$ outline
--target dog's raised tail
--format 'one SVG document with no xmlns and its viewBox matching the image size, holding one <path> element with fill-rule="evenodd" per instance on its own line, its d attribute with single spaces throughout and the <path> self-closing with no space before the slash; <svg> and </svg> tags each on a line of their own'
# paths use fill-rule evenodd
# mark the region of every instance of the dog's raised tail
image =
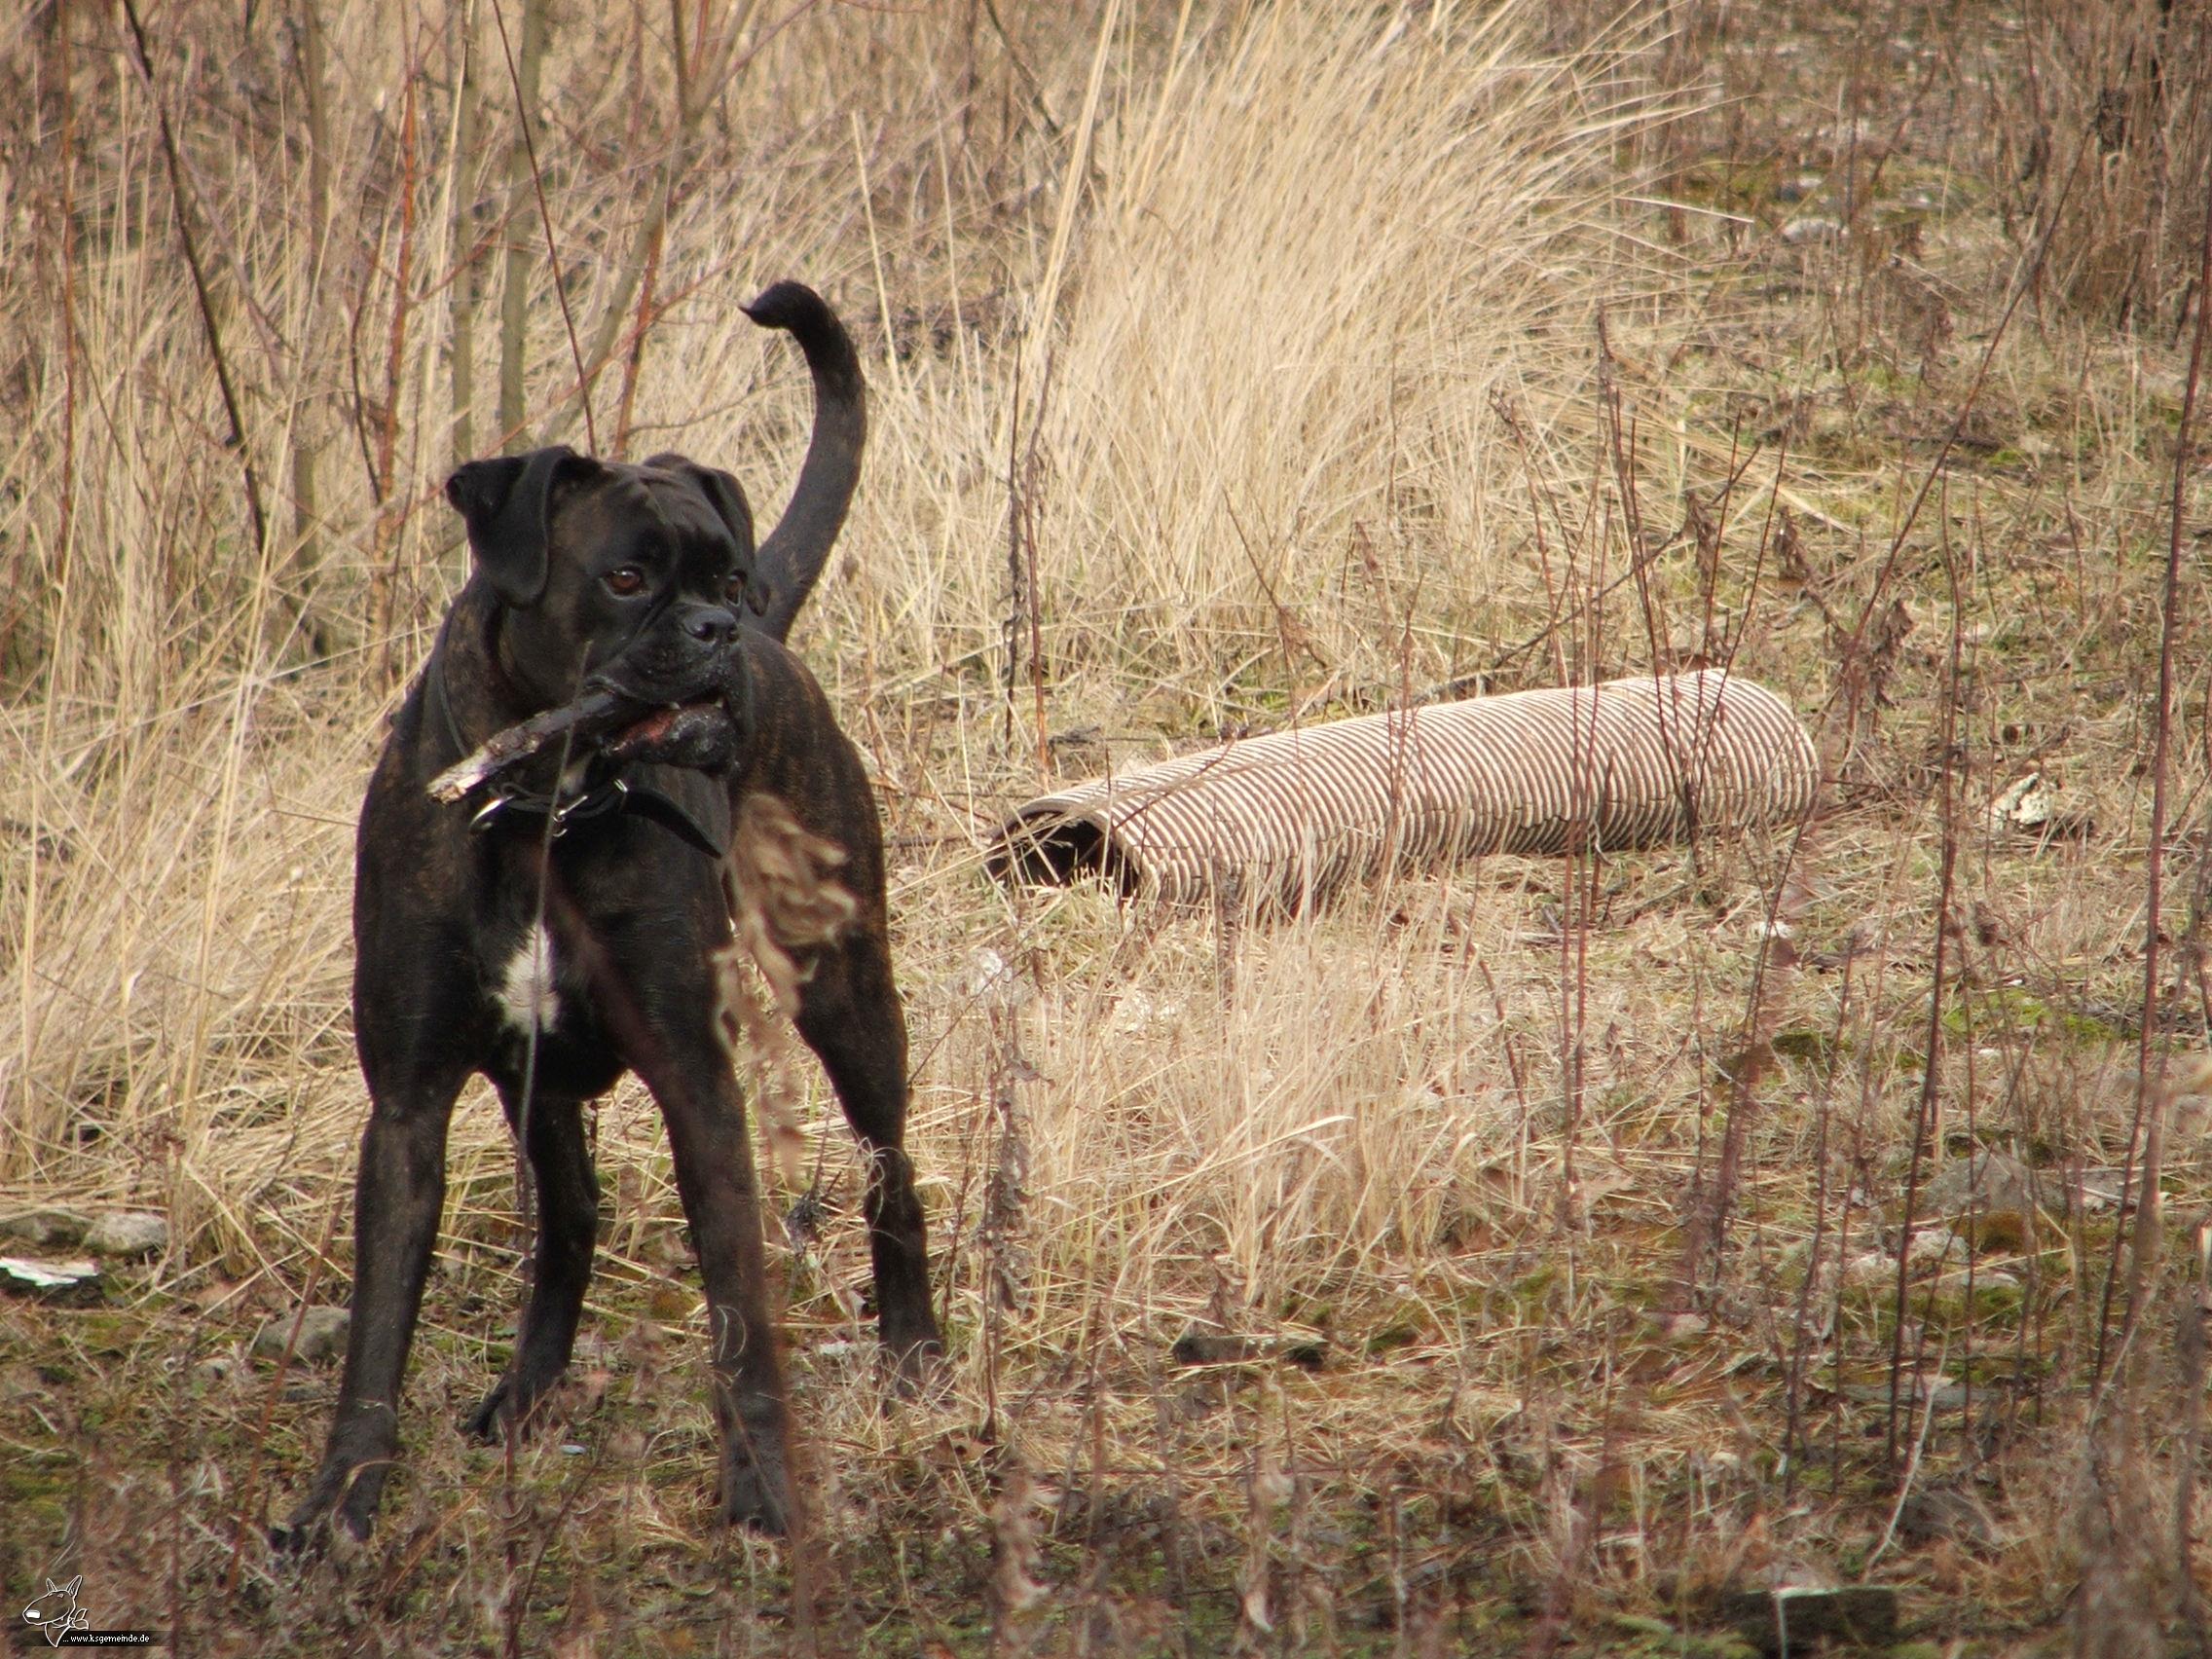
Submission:
<svg viewBox="0 0 2212 1659">
<path fill-rule="evenodd" d="M 832 310 L 814 290 L 794 280 L 776 281 L 743 310 L 758 325 L 791 332 L 806 357 L 814 386 L 815 415 L 811 439 L 794 491 L 782 518 L 756 550 L 756 570 L 768 588 L 767 605 L 756 626 L 781 642 L 825 568 L 857 485 L 866 434 L 866 392 L 859 361 L 847 332 Z"/>
</svg>

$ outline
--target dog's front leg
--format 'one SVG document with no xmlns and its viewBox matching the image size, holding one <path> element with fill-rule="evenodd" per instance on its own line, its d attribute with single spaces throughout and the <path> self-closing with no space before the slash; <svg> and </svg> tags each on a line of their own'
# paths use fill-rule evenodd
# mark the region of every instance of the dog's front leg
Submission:
<svg viewBox="0 0 2212 1659">
<path fill-rule="evenodd" d="M 355 1258 L 348 1352 L 327 1447 L 317 1478 L 276 1541 L 285 1547 L 300 1548 L 333 1513 L 356 1539 L 366 1537 L 398 1447 L 397 1411 L 399 1393 L 437 1233 L 445 1191 L 445 1148 L 451 1110 L 465 1073 L 422 1079 L 403 1088 L 372 1091 L 372 1112 L 362 1142 L 355 1206 Z"/>
<path fill-rule="evenodd" d="M 700 1265 L 708 1308 L 710 1353 L 717 1417 L 722 1437 L 721 1518 L 778 1535 L 790 1530 L 793 1501 L 788 1471 L 786 1392 L 766 1282 L 761 1213 L 742 1098 L 728 1060 L 704 1029 L 686 1044 L 664 1047 L 636 1066 L 660 1105 L 669 1135 L 678 1186 Z"/>
<path fill-rule="evenodd" d="M 514 1352 L 499 1382 L 465 1422 L 463 1430 L 482 1440 L 498 1439 L 508 1421 L 525 1427 L 536 1406 L 558 1382 L 569 1364 L 591 1272 L 597 1233 L 599 1189 L 583 1131 L 581 1103 L 573 1098 L 541 1097 L 523 1105 L 519 1087 L 501 1083 L 499 1091 L 509 1124 L 527 1146 L 537 1199 L 535 1268 L 530 1299 L 522 1313 Z"/>
</svg>

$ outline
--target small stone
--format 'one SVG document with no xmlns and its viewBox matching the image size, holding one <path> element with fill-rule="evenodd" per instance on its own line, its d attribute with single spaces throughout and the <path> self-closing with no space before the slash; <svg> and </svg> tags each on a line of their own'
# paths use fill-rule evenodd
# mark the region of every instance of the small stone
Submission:
<svg viewBox="0 0 2212 1659">
<path fill-rule="evenodd" d="M 1833 240 L 1842 236 L 1843 226 L 1838 220 L 1823 216 L 1810 215 L 1797 218 L 1783 227 L 1781 233 L 1784 242 L 1796 245 Z"/>
<path fill-rule="evenodd" d="M 341 1308 L 317 1306 L 306 1309 L 296 1343 L 292 1345 L 293 1359 L 302 1364 L 318 1364 L 337 1357 L 343 1352 L 350 1328 L 350 1310 Z M 284 1353 L 295 1314 L 287 1314 L 267 1322 L 253 1340 L 252 1352 L 256 1357 L 276 1360 Z"/>
<path fill-rule="evenodd" d="M 1998 794 L 1988 811 L 1994 828 L 2035 831 L 2048 825 L 2056 815 L 2055 790 L 2039 771 L 2015 780 Z"/>
<path fill-rule="evenodd" d="M 1187 1331 L 1171 1346 L 1170 1356 L 1178 1365 L 1202 1366 L 1245 1363 L 1260 1357 L 1258 1346 L 1244 1337 L 1202 1332 L 1193 1328 Z"/>
<path fill-rule="evenodd" d="M 1943 1264 L 1955 1251 L 1964 1256 L 1959 1235 L 1949 1228 L 1930 1227 L 1924 1224 L 1915 1229 L 1908 1247 L 1908 1259 L 1915 1264 L 1929 1263 Z"/>
<path fill-rule="evenodd" d="M 1877 1286 L 1886 1282 L 1894 1282 L 1896 1274 L 1896 1260 L 1880 1249 L 1856 1253 L 1846 1262 L 1843 1272 L 1845 1282 L 1854 1287 Z"/>
<path fill-rule="evenodd" d="M 139 1211 L 114 1211 L 97 1215 L 84 1235 L 84 1247 L 97 1255 L 132 1260 L 154 1255 L 167 1249 L 170 1229 L 166 1218 L 156 1213 Z"/>
<path fill-rule="evenodd" d="M 81 1212 L 59 1207 L 48 1207 L 0 1215 L 0 1237 L 15 1239 L 35 1246 L 70 1247 L 81 1243 L 92 1220 Z"/>
<path fill-rule="evenodd" d="M 1309 1372 L 1318 1372 L 1325 1366 L 1327 1357 L 1327 1340 L 1322 1338 L 1293 1340 L 1285 1344 L 1279 1356 L 1287 1362 Z"/>
<path fill-rule="evenodd" d="M 989 1004 L 1017 1008 L 1025 1004 L 1035 995 L 1033 989 L 1022 981 L 1013 964 L 997 951 L 987 946 L 980 946 L 971 954 L 966 972 L 960 977 L 958 988 L 963 997 Z"/>
<path fill-rule="evenodd" d="M 1172 1031 L 1179 1028 L 1185 1006 L 1181 999 L 1151 996 L 1139 987 L 1131 986 L 1123 990 L 1116 998 L 1109 1027 L 1116 1035 L 1145 1036 L 1158 1031 Z"/>
<path fill-rule="evenodd" d="M 1998 1541 L 1998 1530 L 1986 1507 L 1970 1490 L 1954 1487 L 1938 1487 L 1913 1493 L 1900 1508 L 1898 1530 L 1911 1544 L 1945 1540 L 1976 1549 L 1993 1547 Z"/>
<path fill-rule="evenodd" d="M 1894 1588 L 1864 1585 L 1836 1588 L 1788 1587 L 1726 1594 L 1722 1599 L 1722 1614 L 1737 1632 L 1767 1654 L 1809 1653 L 1821 1641 L 1873 1648 L 1887 1646 L 1895 1641 L 1899 1624 L 1899 1600 Z"/>
<path fill-rule="evenodd" d="M 1908 1410 L 1928 1409 L 1938 1414 L 1958 1412 L 1965 1406 L 1967 1391 L 1962 1384 L 1928 1376 L 1904 1378 L 1896 1397 L 1900 1406 Z M 1892 1397 L 1890 1386 L 1885 1382 L 1863 1384 L 1844 1383 L 1837 1391 L 1842 1397 L 1863 1405 L 1886 1408 Z"/>
</svg>

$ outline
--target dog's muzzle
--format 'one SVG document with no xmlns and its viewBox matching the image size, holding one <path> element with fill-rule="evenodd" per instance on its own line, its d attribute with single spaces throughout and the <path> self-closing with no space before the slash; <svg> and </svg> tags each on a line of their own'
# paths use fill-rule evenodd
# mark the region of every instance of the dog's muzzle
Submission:
<svg viewBox="0 0 2212 1659">
<path fill-rule="evenodd" d="M 648 621 L 636 638 L 615 656 L 586 675 L 583 691 L 608 690 L 645 707 L 666 709 L 719 698 L 738 637 L 739 621 L 735 610 L 725 606 L 684 600 Z"/>
</svg>

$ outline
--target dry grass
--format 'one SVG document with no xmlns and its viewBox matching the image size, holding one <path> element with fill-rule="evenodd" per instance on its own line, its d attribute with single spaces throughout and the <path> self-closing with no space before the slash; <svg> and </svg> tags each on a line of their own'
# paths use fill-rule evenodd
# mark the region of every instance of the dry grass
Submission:
<svg viewBox="0 0 2212 1659">
<path fill-rule="evenodd" d="M 679 76 L 664 15 L 555 22 L 537 142 L 545 197 L 502 223 L 512 102 L 493 10 L 474 13 L 480 148 L 455 156 L 454 56 L 467 9 L 331 8 L 316 99 L 291 19 L 188 4 L 147 15 L 149 88 L 112 17 L 56 7 L 15 26 L 0 72 L 26 122 L 0 136 L 0 1205 L 160 1208 L 174 1242 L 88 1310 L 0 1302 L 0 1585 L 81 1569 L 98 1621 L 176 1627 L 208 1650 L 908 1651 L 1731 1651 L 1714 1611 L 1722 1588 L 1859 1576 L 1902 1587 L 1915 1635 L 1992 1654 L 2200 1631 L 2176 1563 L 2174 1483 L 2195 1458 L 2189 1309 L 2208 1183 L 2194 1071 L 2139 1093 L 2136 1054 L 2202 1053 L 2206 659 L 2199 617 L 2180 635 L 2159 1004 L 2145 1014 L 2142 952 L 2167 496 L 2185 389 L 2205 80 L 2169 50 L 2156 143 L 2067 182 L 2125 29 L 2086 0 L 2011 24 L 1922 9 L 1337 7 L 702 7 Z M 549 239 L 580 350 L 613 326 L 588 430 L 733 466 L 771 518 L 805 439 L 804 376 L 735 306 L 779 275 L 822 286 L 862 335 L 874 417 L 864 494 L 798 642 L 878 772 L 893 836 L 893 911 L 918 1062 L 913 1136 L 956 1352 L 942 1398 L 887 1407 L 869 1380 L 859 1165 L 810 1066 L 764 1068 L 807 1133 L 783 1272 L 818 1524 L 794 1552 L 712 1534 L 698 1307 L 656 1116 L 628 1087 L 597 1118 L 611 1212 L 569 1425 L 506 1468 L 447 1426 L 484 1385 L 514 1293 L 511 1155 L 485 1098 L 456 1119 L 452 1219 L 407 1409 L 408 1477 L 368 1553 L 293 1580 L 234 1546 L 310 1466 L 332 1378 L 235 1362 L 261 1319 L 339 1293 L 360 1093 L 346 1019 L 349 826 L 383 722 L 462 568 L 436 488 L 451 461 L 456 297 L 480 296 L 472 429 L 488 448 L 504 248 L 531 250 L 526 442 L 586 437 Z M 1807 834 L 1596 863 L 1495 860 L 1283 924 L 1123 911 L 1097 890 L 1006 895 L 983 877 L 976 838 L 1069 748 L 1136 759 L 1196 738 L 1383 706 L 1448 682 L 1556 684 L 1704 655 L 1777 685 L 1816 722 L 1834 788 Z M 2115 1187 L 2140 1167 L 2142 1103 L 2165 1115 L 2166 1264 L 2131 1301 Z M 2041 1212 L 1946 1228 L 1926 1194 L 1978 1147 L 2041 1170 Z M 2031 770 L 2057 785 L 2061 821 L 2043 836 L 1991 828 L 1987 802 Z M 208 309 L 184 259 L 151 97 L 171 114 Z M 1986 1508 L 1995 1533 L 1925 1524 L 1930 1491 Z M 227 444 L 206 319 L 237 389 L 245 442 Z M 2013 151 L 2028 110 L 2051 134 L 2033 175 Z M 2157 186 L 2157 236 L 2114 203 Z"/>
</svg>

